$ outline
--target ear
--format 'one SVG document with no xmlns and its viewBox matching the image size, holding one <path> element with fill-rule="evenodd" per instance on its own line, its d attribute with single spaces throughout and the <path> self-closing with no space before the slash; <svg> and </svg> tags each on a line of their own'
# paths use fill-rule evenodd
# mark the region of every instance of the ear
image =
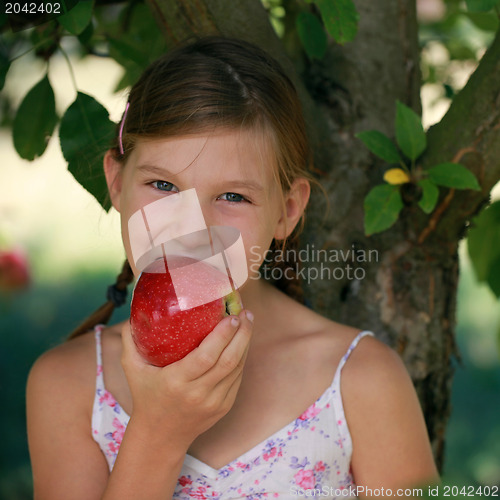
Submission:
<svg viewBox="0 0 500 500">
<path fill-rule="evenodd" d="M 283 240 L 291 234 L 303 214 L 309 199 L 310 193 L 310 184 L 308 180 L 304 178 L 297 178 L 292 184 L 291 188 L 285 195 L 285 200 L 284 209 L 278 222 L 274 236 L 275 240 Z"/>
<path fill-rule="evenodd" d="M 122 188 L 123 164 L 117 161 L 114 157 L 112 152 L 109 149 L 105 154 L 103 163 L 105 176 L 112 205 L 119 213 L 120 209 L 120 197 Z"/>
</svg>

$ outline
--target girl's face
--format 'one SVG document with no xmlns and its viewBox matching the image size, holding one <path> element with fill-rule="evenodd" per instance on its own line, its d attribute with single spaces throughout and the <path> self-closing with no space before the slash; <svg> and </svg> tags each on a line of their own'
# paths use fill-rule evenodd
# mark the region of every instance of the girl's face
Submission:
<svg viewBox="0 0 500 500">
<path fill-rule="evenodd" d="M 113 205 L 121 214 L 122 233 L 129 262 L 133 265 L 128 234 L 128 219 L 139 209 L 163 197 L 170 196 L 174 193 L 194 188 L 207 226 L 232 226 L 240 231 L 245 248 L 249 278 L 255 277 L 273 238 L 282 239 L 289 235 L 302 215 L 309 196 L 309 183 L 304 179 L 297 179 L 283 199 L 273 173 L 272 156 L 261 134 L 243 130 L 224 130 L 209 135 L 205 134 L 183 136 L 170 138 L 138 141 L 125 165 L 116 162 L 109 152 L 106 156 L 104 166 Z"/>
</svg>

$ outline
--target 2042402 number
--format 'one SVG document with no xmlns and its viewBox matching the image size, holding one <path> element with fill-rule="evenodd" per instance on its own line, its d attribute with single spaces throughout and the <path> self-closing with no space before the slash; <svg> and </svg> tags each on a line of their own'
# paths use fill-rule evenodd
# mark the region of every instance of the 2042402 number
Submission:
<svg viewBox="0 0 500 500">
<path fill-rule="evenodd" d="M 5 14 L 50 14 L 62 14 L 61 8 L 61 4 L 58 2 L 50 3 L 52 2 L 39 3 L 41 2 L 6 2 L 5 5 Z"/>
<path fill-rule="evenodd" d="M 475 496 L 483 497 L 499 497 L 499 486 L 465 486 L 461 487 L 444 485 L 443 488 L 443 496 L 448 497 L 477 497 Z"/>
</svg>

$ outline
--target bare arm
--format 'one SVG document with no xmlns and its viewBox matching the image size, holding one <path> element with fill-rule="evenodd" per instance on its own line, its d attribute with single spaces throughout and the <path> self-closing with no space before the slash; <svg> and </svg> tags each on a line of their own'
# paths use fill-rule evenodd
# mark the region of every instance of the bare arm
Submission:
<svg viewBox="0 0 500 500">
<path fill-rule="evenodd" d="M 370 497 L 370 489 L 391 488 L 394 496 L 399 488 L 411 488 L 437 481 L 438 477 L 420 405 L 410 378 L 403 363 L 397 354 L 379 341 L 367 337 L 361 342 L 344 368 L 342 387 L 346 416 L 353 440 L 352 468 L 356 485 L 364 488 L 369 493 L 360 492 L 360 498 Z"/>
<path fill-rule="evenodd" d="M 106 459 L 91 436 L 91 410 L 95 385 L 95 366 L 88 366 L 95 358 L 83 337 L 70 343 L 64 344 L 45 354 L 36 362 L 30 373 L 27 386 L 27 422 L 30 453 L 33 474 L 35 499 L 47 500 L 80 499 L 99 499 L 109 475 Z"/>
<path fill-rule="evenodd" d="M 106 499 L 163 499 L 172 497 L 187 448 L 194 439 L 217 421 L 231 408 L 238 389 L 251 331 L 250 323 L 242 312 L 239 327 L 231 326 L 228 318 L 222 321 L 197 349 L 178 362 L 164 368 L 156 368 L 145 363 L 136 352 L 131 340 L 129 328 L 125 327 L 123 333 L 123 364 L 133 397 L 133 411 L 111 476 L 101 451 L 90 435 L 90 416 L 88 411 L 82 411 L 84 405 L 82 397 L 74 399 L 71 395 L 79 392 L 75 376 L 68 380 L 67 372 L 62 365 L 67 362 L 62 349 L 40 359 L 33 368 L 28 384 L 28 419 L 30 450 L 33 467 L 36 499 Z M 80 373 L 74 359 L 71 372 Z M 75 408 L 68 403 L 79 402 Z"/>
</svg>

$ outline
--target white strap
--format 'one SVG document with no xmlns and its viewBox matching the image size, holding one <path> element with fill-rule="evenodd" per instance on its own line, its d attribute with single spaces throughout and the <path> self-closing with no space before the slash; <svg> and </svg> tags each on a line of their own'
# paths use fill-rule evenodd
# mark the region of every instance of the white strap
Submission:
<svg viewBox="0 0 500 500">
<path fill-rule="evenodd" d="M 341 392 L 341 371 L 347 360 L 362 338 L 366 336 L 374 336 L 373 332 L 367 331 L 361 331 L 354 339 L 339 363 L 336 372 L 332 386 L 334 390 L 334 394 L 332 402 L 334 407 L 337 420 L 337 425 L 339 429 L 341 442 L 340 444 L 346 454 L 352 454 L 352 442 L 345 416 Z"/>
</svg>

